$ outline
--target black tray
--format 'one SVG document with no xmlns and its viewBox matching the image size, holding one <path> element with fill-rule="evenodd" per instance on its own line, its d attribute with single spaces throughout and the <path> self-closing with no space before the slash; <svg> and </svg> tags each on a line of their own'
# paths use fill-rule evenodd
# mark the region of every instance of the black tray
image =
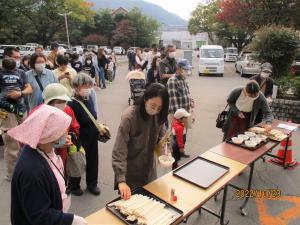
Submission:
<svg viewBox="0 0 300 225">
<path fill-rule="evenodd" d="M 205 189 L 209 187 L 223 176 L 229 171 L 229 167 L 223 165 L 210 160 L 204 158 L 200 156 L 197 157 L 186 164 L 173 171 L 173 175 L 193 184 Z"/>
<path fill-rule="evenodd" d="M 264 141 L 263 141 L 254 147 L 250 147 L 246 146 L 244 142 L 241 144 L 237 144 L 232 141 L 230 137 L 229 139 L 226 139 L 226 142 L 239 147 L 243 148 L 247 150 L 254 151 L 266 144 L 271 140 L 268 138 Z"/>
<path fill-rule="evenodd" d="M 160 202 L 165 204 L 166 206 L 165 208 L 178 215 L 174 218 L 174 220 L 171 224 L 173 223 L 181 217 L 182 217 L 183 213 L 184 212 L 171 205 L 165 201 L 161 199 L 155 195 L 143 188 L 137 188 L 132 192 L 132 196 L 134 194 L 142 194 L 142 195 L 150 197 Z M 112 213 L 116 216 L 127 225 L 137 225 L 137 221 L 130 221 L 126 220 L 126 216 L 123 214 L 113 206 L 110 206 L 110 204 L 121 199 L 120 197 L 106 204 L 106 208 Z"/>
</svg>

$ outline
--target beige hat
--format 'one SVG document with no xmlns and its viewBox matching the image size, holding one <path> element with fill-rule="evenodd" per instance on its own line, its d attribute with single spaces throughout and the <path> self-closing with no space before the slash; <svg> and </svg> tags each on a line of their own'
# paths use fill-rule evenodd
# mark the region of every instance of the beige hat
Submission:
<svg viewBox="0 0 300 225">
<path fill-rule="evenodd" d="M 177 110 L 176 111 L 174 115 L 175 119 L 180 119 L 184 117 L 189 117 L 192 115 L 185 110 L 186 109 L 181 108 Z"/>
<path fill-rule="evenodd" d="M 45 104 L 47 104 L 53 100 L 55 99 L 60 100 L 66 101 L 70 101 L 70 99 L 67 94 L 68 91 L 67 90 L 62 84 L 58 83 L 54 83 L 47 85 L 43 92 L 43 96 L 45 101 Z"/>
</svg>

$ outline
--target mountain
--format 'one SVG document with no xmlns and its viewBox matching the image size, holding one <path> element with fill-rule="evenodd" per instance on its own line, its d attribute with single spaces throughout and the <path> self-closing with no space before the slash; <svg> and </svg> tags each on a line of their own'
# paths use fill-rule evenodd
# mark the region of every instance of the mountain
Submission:
<svg viewBox="0 0 300 225">
<path fill-rule="evenodd" d="M 182 26 L 187 26 L 187 21 L 183 19 L 179 16 L 175 14 L 170 12 L 159 6 L 142 0 L 91 0 L 93 1 L 90 1 L 95 3 L 95 7 L 96 9 L 105 8 L 113 9 L 114 10 L 120 7 L 127 8 L 125 9 L 130 10 L 135 7 L 139 8 L 142 12 L 148 16 L 155 18 L 158 21 L 165 27 Z"/>
</svg>

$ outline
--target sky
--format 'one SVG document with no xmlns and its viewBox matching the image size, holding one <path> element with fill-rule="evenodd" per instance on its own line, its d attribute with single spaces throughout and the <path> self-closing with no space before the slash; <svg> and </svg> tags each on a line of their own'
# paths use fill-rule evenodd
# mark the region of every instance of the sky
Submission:
<svg viewBox="0 0 300 225">
<path fill-rule="evenodd" d="M 168 11 L 176 14 L 186 20 L 188 20 L 191 12 L 194 10 L 199 2 L 204 1 L 202 0 L 146 0 L 144 1 L 150 2 L 154 4 L 158 5 L 162 7 Z"/>
</svg>

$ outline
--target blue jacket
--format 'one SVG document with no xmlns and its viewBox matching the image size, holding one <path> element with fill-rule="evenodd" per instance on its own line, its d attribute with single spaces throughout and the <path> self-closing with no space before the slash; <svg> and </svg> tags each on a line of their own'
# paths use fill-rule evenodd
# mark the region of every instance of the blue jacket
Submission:
<svg viewBox="0 0 300 225">
<path fill-rule="evenodd" d="M 12 225 L 71 225 L 73 220 L 73 214 L 63 213 L 62 210 L 62 201 L 60 191 L 57 180 L 48 163 L 38 151 L 27 146 L 24 147 L 15 168 L 11 185 L 11 221 Z"/>
</svg>

